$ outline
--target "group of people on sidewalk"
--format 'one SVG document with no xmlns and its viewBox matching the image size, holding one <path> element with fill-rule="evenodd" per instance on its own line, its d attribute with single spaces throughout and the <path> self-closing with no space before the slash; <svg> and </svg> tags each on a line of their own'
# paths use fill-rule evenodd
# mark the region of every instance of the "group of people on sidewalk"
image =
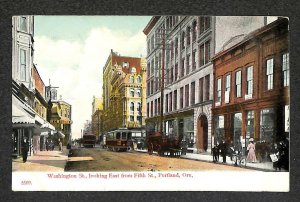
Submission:
<svg viewBox="0 0 300 202">
<path fill-rule="evenodd" d="M 25 138 L 24 138 L 21 144 L 21 150 L 23 162 L 24 164 L 27 161 L 29 149 L 29 141 Z M 54 143 L 51 141 L 50 143 L 52 144 L 47 144 L 47 151 L 49 150 L 53 151 L 54 149 Z M 61 141 L 59 141 L 59 151 L 63 151 L 63 146 Z"/>
<path fill-rule="evenodd" d="M 289 171 L 289 140 L 285 137 L 280 139 L 280 141 L 272 144 L 271 149 L 268 148 L 266 142 L 262 141 L 255 143 L 253 138 L 249 138 L 249 144 L 247 145 L 246 156 L 246 161 L 249 163 L 253 163 L 265 161 L 269 155 L 268 161 L 273 161 L 273 167 L 275 170 L 279 170 L 283 169 Z M 217 142 L 212 149 L 213 157 L 213 162 L 219 162 L 220 153 L 223 159 L 223 163 L 226 163 L 226 156 L 232 156 L 233 153 L 241 154 L 242 150 L 242 145 L 239 143 L 235 144 L 232 150 L 229 145 L 228 146 L 224 139 L 220 144 Z M 257 148 L 260 150 L 255 150 L 257 145 Z M 256 158 L 258 154 L 258 159 Z"/>
</svg>

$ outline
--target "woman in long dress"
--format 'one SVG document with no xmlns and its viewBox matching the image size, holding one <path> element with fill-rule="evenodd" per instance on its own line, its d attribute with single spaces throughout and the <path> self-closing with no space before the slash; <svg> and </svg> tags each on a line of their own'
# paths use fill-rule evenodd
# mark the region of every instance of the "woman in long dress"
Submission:
<svg viewBox="0 0 300 202">
<path fill-rule="evenodd" d="M 250 141 L 250 142 L 247 148 L 248 152 L 247 159 L 248 162 L 252 162 L 252 163 L 256 162 L 255 147 L 255 143 L 254 145 L 253 141 Z"/>
</svg>

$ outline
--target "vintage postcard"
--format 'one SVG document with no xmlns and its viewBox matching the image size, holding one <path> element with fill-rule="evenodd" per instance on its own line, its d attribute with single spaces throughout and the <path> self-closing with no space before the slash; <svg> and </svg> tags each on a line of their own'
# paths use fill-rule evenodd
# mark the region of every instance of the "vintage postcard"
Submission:
<svg viewBox="0 0 300 202">
<path fill-rule="evenodd" d="M 289 19 L 285 17 L 271 16 L 26 16 L 12 16 L 12 180 L 12 191 L 247 191 L 290 192 L 289 168 L 289 128 L 290 84 L 289 61 Z"/>
</svg>

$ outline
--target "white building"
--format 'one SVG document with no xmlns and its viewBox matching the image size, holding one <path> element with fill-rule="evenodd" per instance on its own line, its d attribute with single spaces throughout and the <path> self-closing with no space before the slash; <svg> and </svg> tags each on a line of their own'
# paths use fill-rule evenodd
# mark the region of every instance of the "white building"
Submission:
<svg viewBox="0 0 300 202">
<path fill-rule="evenodd" d="M 211 110 L 213 95 L 213 65 L 210 59 L 213 55 L 221 50 L 224 45 L 229 46 L 231 41 L 235 41 L 240 37 L 268 23 L 266 18 L 257 16 L 249 17 L 183 16 L 154 16 L 149 22 L 143 31 L 147 36 L 147 118 L 146 122 L 148 130 L 158 130 L 159 125 L 160 107 L 161 98 L 160 85 L 162 57 L 163 52 L 162 39 L 165 35 L 165 57 L 164 64 L 165 70 L 163 108 L 164 121 L 163 130 L 166 135 L 182 135 L 187 142 L 190 150 L 197 152 L 210 151 L 212 147 L 212 138 L 211 134 L 212 124 Z"/>
<path fill-rule="evenodd" d="M 33 76 L 33 72 L 34 38 L 33 40 L 34 32 L 34 20 L 33 16 L 13 16 L 12 19 L 12 126 L 13 130 L 12 135 L 13 145 L 12 152 L 13 156 L 19 156 L 21 153 L 21 143 L 26 139 L 29 143 L 29 155 L 37 151 L 39 147 L 39 137 L 44 132 L 49 132 L 50 130 L 54 130 L 54 127 L 50 124 L 34 110 L 36 91 L 35 81 Z"/>
</svg>

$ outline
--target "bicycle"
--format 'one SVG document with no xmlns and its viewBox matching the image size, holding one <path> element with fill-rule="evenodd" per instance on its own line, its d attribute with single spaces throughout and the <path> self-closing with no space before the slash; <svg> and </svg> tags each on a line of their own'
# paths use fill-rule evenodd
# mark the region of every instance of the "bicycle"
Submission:
<svg viewBox="0 0 300 202">
<path fill-rule="evenodd" d="M 243 153 L 239 151 L 234 151 L 233 155 L 232 153 L 232 157 L 231 159 L 234 165 L 237 166 L 246 166 L 246 160 L 245 155 L 241 154 Z"/>
</svg>

